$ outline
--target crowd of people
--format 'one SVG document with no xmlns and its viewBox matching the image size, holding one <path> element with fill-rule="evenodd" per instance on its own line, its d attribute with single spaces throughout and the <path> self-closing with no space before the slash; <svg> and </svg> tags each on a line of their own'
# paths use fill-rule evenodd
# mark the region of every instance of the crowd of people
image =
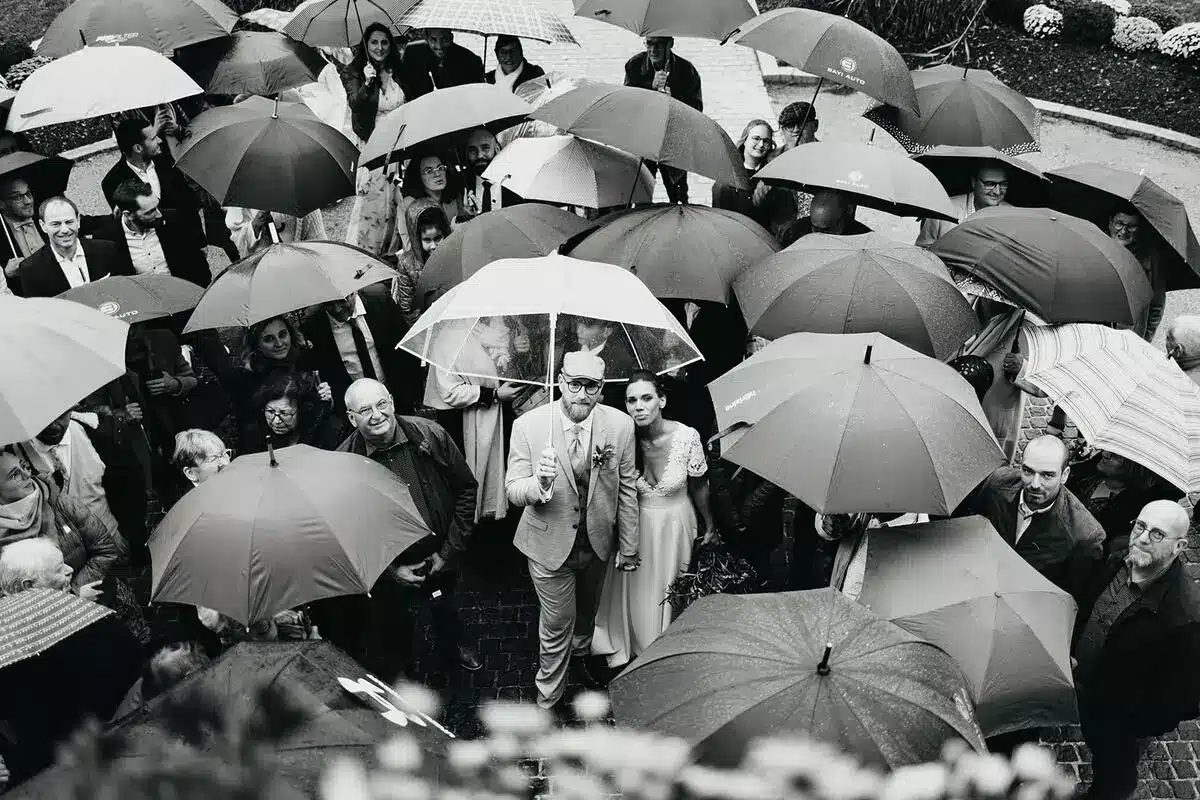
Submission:
<svg viewBox="0 0 1200 800">
<path fill-rule="evenodd" d="M 332 641 L 386 681 L 413 672 L 415 610 L 430 607 L 437 651 L 450 669 L 479 670 L 487 660 L 464 634 L 454 595 L 464 561 L 483 541 L 513 545 L 524 558 L 539 603 L 537 703 L 569 717 L 568 686 L 600 687 L 647 648 L 673 621 L 667 592 L 700 547 L 725 547 L 754 566 L 756 590 L 773 592 L 834 586 L 853 598 L 861 592 L 872 531 L 925 521 L 923 514 L 820 515 L 782 488 L 720 459 L 715 416 L 704 385 L 756 350 L 738 311 L 714 304 L 667 301 L 706 359 L 670 374 L 647 373 L 606 320 L 563 320 L 552 390 L 504 379 L 537 339 L 517 318 L 486 319 L 472 345 L 482 379 L 427 366 L 396 347 L 430 301 L 418 289 L 422 270 L 444 239 L 475 216 L 526 201 L 481 176 L 500 148 L 494 133 L 482 127 L 460 140 L 375 170 L 360 168 L 347 241 L 392 263 L 399 277 L 339 299 L 233 331 L 185 333 L 178 317 L 133 324 L 125 374 L 60 416 L 35 437 L 0 448 L 0 596 L 38 588 L 69 590 L 114 609 L 119 622 L 75 670 L 82 681 L 94 657 L 107 665 L 89 696 L 45 710 L 41 694 L 0 690 L 0 754 L 14 784 L 48 765 L 55 745 L 86 714 L 117 718 L 243 640 L 319 636 Z M 1072 653 L 1084 734 L 1093 754 L 1093 798 L 1132 796 L 1142 741 L 1200 713 L 1200 599 L 1181 562 L 1190 522 L 1180 491 L 1146 467 L 1110 452 L 1079 452 L 1061 439 L 1066 417 L 1057 410 L 1052 433 L 1029 441 L 1011 467 L 998 468 L 954 513 L 982 515 L 1031 566 L 1074 597 L 1079 607 Z M 406 484 L 431 536 L 401 554 L 369 593 L 323 600 L 244 626 L 210 609 L 149 604 L 148 501 L 168 507 L 240 456 L 296 444 L 361 454 L 383 465 Z M 170 144 L 187 136 L 173 116 L 148 110 L 115 122 L 118 155 L 100 187 L 112 214 L 86 217 L 67 195 L 40 196 L 24 177 L 0 176 L 5 292 L 47 298 L 111 275 L 169 274 L 205 287 L 210 281 L 209 245 L 238 260 L 275 243 L 327 238 L 320 211 L 301 217 L 219 205 L 174 166 Z M 482 81 L 512 90 L 545 72 L 525 59 L 519 38 L 497 36 L 491 72 L 447 30 L 431 30 L 413 42 L 371 24 L 342 72 L 351 132 L 363 144 L 384 115 L 435 89 Z M 714 184 L 711 204 L 755 219 L 784 247 L 810 234 L 863 234 L 852 195 L 828 188 L 810 195 L 751 179 L 749 188 Z M 656 35 L 625 66 L 625 84 L 669 94 L 702 112 L 702 73 Z M 811 103 L 792 103 L 773 122 L 754 118 L 736 142 L 751 175 L 783 152 L 816 140 L 820 122 Z M 1111 210 L 1107 234 L 1137 257 L 1155 289 L 1155 300 L 1133 329 L 1149 341 L 1162 320 L 1166 286 L 1139 212 L 1125 203 Z M 1037 394 L 1022 381 L 1019 355 L 996 361 L 969 352 L 950 362 L 983 397 L 999 383 Z M 991 161 L 974 171 L 969 192 L 952 198 L 960 223 L 979 209 L 1005 205 L 1011 173 Z M 1179 317 L 1167 333 L 1167 352 L 1200 383 L 1200 317 Z M 671 202 L 689 202 L 687 172 L 655 164 Z M 956 224 L 924 220 L 916 244 L 930 246 Z M 2 134 L 0 155 L 28 147 L 19 135 Z M 1038 735 L 1027 731 L 992 742 L 1000 750 Z M 1002 443 L 1006 409 L 987 409 Z M 59 686 L 74 673 L 42 677 Z"/>
</svg>

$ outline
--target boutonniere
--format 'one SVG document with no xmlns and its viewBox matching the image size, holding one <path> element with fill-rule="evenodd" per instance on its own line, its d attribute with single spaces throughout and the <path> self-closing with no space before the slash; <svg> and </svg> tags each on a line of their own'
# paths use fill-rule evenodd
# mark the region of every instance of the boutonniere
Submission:
<svg viewBox="0 0 1200 800">
<path fill-rule="evenodd" d="M 597 445 L 592 456 L 592 466 L 601 468 L 610 466 L 615 451 L 612 445 L 608 444 L 603 447 Z"/>
<path fill-rule="evenodd" d="M 419 444 L 418 449 L 420 453 L 426 456 L 431 456 L 432 452 L 431 447 L 427 441 L 423 441 Z"/>
</svg>

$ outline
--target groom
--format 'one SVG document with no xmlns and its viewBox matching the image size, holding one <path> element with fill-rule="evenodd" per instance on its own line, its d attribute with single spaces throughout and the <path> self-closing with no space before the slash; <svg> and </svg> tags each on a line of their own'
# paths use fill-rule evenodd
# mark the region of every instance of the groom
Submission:
<svg viewBox="0 0 1200 800">
<path fill-rule="evenodd" d="M 557 381 L 562 399 L 522 415 L 514 423 L 505 485 L 510 502 L 525 508 L 513 543 L 528 559 L 529 571 L 539 599 L 540 666 L 536 679 L 539 706 L 552 709 L 564 695 L 570 656 L 587 657 L 606 563 L 616 548 L 616 568 L 631 571 L 639 566 L 639 513 L 636 485 L 634 425 L 630 417 L 612 407 L 597 405 L 604 380 L 605 361 L 589 352 L 567 352 Z"/>
</svg>

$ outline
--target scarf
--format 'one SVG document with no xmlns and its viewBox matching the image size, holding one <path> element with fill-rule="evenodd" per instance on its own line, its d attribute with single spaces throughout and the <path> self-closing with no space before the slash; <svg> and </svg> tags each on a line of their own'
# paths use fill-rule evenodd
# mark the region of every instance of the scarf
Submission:
<svg viewBox="0 0 1200 800">
<path fill-rule="evenodd" d="M 0 505 L 0 531 L 13 531 L 21 533 L 40 527 L 42 506 L 42 488 L 40 484 L 35 482 L 35 490 L 25 497 L 11 503 Z"/>
</svg>

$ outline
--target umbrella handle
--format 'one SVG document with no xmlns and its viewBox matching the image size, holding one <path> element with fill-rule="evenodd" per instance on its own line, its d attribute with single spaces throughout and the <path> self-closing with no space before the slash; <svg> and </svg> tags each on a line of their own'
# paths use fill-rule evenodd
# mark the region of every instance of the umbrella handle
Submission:
<svg viewBox="0 0 1200 800">
<path fill-rule="evenodd" d="M 549 351 L 547 369 L 546 385 L 549 403 L 553 404 L 553 388 L 552 383 L 553 369 L 556 358 L 555 347 L 555 335 L 557 320 L 557 313 L 551 311 L 550 318 Z M 553 447 L 553 428 L 555 423 L 554 414 L 548 415 L 547 444 L 548 449 Z"/>
<path fill-rule="evenodd" d="M 633 200 L 640 177 L 641 170 L 645 160 L 639 157 L 637 166 L 634 173 L 629 199 L 627 202 L 627 206 L 632 206 Z"/>
<path fill-rule="evenodd" d="M 820 76 L 814 92 L 812 100 L 801 121 L 799 128 L 802 136 L 805 126 L 811 114 L 815 112 L 815 104 L 824 81 L 823 77 Z"/>
</svg>

